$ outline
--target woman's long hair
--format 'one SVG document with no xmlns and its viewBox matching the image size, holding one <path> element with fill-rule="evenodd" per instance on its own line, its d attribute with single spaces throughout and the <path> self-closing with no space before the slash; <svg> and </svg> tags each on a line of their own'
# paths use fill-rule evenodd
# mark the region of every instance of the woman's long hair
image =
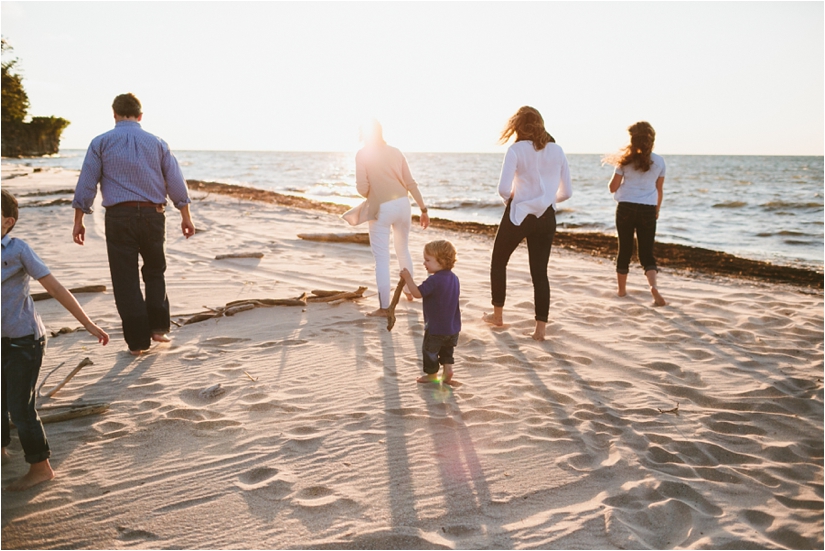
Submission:
<svg viewBox="0 0 825 551">
<path fill-rule="evenodd" d="M 360 140 L 367 146 L 385 145 L 386 143 L 383 137 L 382 125 L 375 119 L 371 119 L 366 121 L 360 126 L 359 133 Z"/>
<path fill-rule="evenodd" d="M 627 129 L 630 135 L 630 144 L 616 154 L 604 158 L 604 162 L 617 166 L 624 166 L 631 165 L 637 170 L 644 172 L 648 171 L 652 165 L 651 154 L 653 149 L 655 138 L 655 132 L 652 126 L 646 121 L 641 121 L 634 124 Z"/>
<path fill-rule="evenodd" d="M 515 134 L 516 138 L 516 142 L 527 140 L 532 141 L 535 150 L 540 151 L 549 143 L 555 143 L 554 138 L 546 131 L 544 121 L 539 111 L 532 107 L 527 106 L 523 106 L 510 118 L 500 137 L 500 143 L 504 144 Z"/>
</svg>

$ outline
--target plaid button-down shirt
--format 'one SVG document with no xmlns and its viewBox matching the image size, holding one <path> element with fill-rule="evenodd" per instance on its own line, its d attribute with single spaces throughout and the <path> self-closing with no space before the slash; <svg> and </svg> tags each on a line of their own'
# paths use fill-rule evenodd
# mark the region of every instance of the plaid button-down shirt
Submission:
<svg viewBox="0 0 825 551">
<path fill-rule="evenodd" d="M 165 205 L 167 195 L 177 209 L 190 203 L 187 186 L 177 161 L 166 143 L 161 139 L 143 130 L 138 122 L 131 121 L 118 121 L 114 129 L 93 139 L 87 151 L 78 181 L 72 206 L 88 214 L 92 212 L 92 207 L 99 183 L 104 207 L 130 201 L 150 202 Z"/>
</svg>

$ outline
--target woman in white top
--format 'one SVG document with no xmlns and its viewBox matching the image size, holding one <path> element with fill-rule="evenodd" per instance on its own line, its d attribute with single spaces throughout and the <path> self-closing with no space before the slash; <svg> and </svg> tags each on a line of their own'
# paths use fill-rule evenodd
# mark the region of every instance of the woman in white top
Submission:
<svg viewBox="0 0 825 551">
<path fill-rule="evenodd" d="M 608 188 L 617 202 L 616 223 L 618 238 L 618 251 L 616 266 L 619 296 L 625 296 L 629 265 L 634 248 L 634 231 L 638 245 L 638 256 L 650 286 L 655 306 L 663 306 L 667 303 L 657 289 L 657 276 L 658 270 L 653 252 L 655 240 L 656 226 L 663 197 L 663 186 L 666 168 L 664 158 L 652 152 L 656 133 L 648 122 L 641 121 L 629 127 L 630 143 L 625 149 L 605 160 L 616 167 Z"/>
<path fill-rule="evenodd" d="M 361 129 L 361 138 L 365 145 L 356 155 L 356 185 L 358 193 L 368 199 L 368 213 L 370 244 L 375 260 L 375 269 L 380 308 L 367 315 L 386 317 L 391 300 L 390 259 L 389 241 L 391 232 L 399 268 L 406 268 L 412 275 L 414 268 L 409 250 L 408 241 L 411 224 L 411 208 L 409 198 L 410 193 L 421 210 L 420 224 L 425 230 L 429 224 L 427 209 L 417 184 L 412 177 L 405 156 L 397 149 L 384 142 L 381 125 L 374 119 L 369 125 Z M 407 300 L 412 300 L 412 296 L 406 288 Z"/>
<path fill-rule="evenodd" d="M 511 117 L 500 138 L 501 143 L 506 143 L 514 134 L 516 142 L 507 150 L 503 163 L 498 190 L 506 206 L 494 243 L 491 264 L 491 285 L 493 313 L 484 315 L 483 320 L 495 326 L 503 326 L 503 311 L 506 295 L 506 268 L 511 255 L 523 239 L 527 239 L 529 264 L 534 291 L 535 318 L 536 324 L 532 339 L 544 341 L 549 312 L 550 289 L 547 273 L 549 258 L 556 227 L 555 204 L 571 198 L 572 189 L 567 159 L 562 149 L 546 130 L 542 116 L 536 109 L 524 105 Z"/>
</svg>

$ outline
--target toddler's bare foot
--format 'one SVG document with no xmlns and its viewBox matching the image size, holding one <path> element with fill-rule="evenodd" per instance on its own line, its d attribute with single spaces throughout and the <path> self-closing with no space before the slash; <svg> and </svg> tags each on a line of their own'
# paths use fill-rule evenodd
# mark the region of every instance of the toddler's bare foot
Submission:
<svg viewBox="0 0 825 551">
<path fill-rule="evenodd" d="M 151 335 L 151 339 L 156 342 L 162 342 L 166 343 L 171 342 L 171 338 L 166 334 L 162 333 L 154 333 Z"/>
<path fill-rule="evenodd" d="M 500 316 L 496 316 L 495 313 L 484 313 L 482 317 L 483 321 L 494 326 L 503 327 L 503 318 Z"/>
<path fill-rule="evenodd" d="M 367 316 L 374 317 L 382 317 L 386 318 L 388 316 L 389 310 L 380 308 L 372 312 L 366 314 Z"/>
<path fill-rule="evenodd" d="M 665 300 L 659 292 L 656 287 L 651 287 L 650 289 L 653 297 L 655 306 L 664 306 L 667 304 Z"/>
<path fill-rule="evenodd" d="M 436 374 L 428 374 L 417 378 L 417 382 L 420 383 L 430 383 L 439 382 L 438 376 L 437 372 Z"/>
<path fill-rule="evenodd" d="M 443 365 L 443 370 L 441 382 L 445 384 L 449 384 L 452 382 L 452 378 L 454 373 L 452 367 L 448 364 Z"/>
<path fill-rule="evenodd" d="M 40 462 L 32 464 L 27 474 L 10 485 L 6 489 L 10 491 L 23 491 L 36 485 L 54 478 L 55 474 L 50 465 L 48 459 Z"/>
</svg>

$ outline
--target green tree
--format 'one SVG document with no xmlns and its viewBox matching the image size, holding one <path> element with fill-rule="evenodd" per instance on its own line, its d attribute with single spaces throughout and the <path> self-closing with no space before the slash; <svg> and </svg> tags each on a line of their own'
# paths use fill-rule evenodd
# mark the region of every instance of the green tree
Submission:
<svg viewBox="0 0 825 551">
<path fill-rule="evenodd" d="M 2 122 L 18 121 L 22 122 L 25 118 L 28 112 L 29 104 L 29 100 L 22 84 L 22 76 L 12 71 L 19 60 L 15 58 L 2 61 Z M 3 36 L 2 41 L 2 55 L 5 56 L 13 51 L 13 48 Z"/>
</svg>

